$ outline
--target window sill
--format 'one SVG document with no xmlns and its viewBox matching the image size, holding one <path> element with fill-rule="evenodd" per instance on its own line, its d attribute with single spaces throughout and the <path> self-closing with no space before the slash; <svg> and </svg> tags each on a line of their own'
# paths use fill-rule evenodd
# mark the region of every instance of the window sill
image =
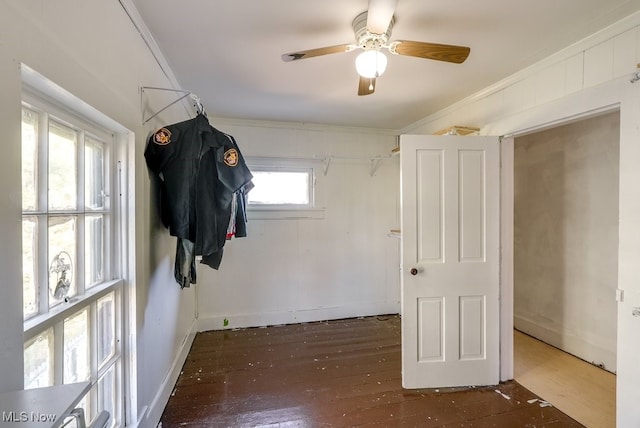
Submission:
<svg viewBox="0 0 640 428">
<path fill-rule="evenodd" d="M 44 314 L 36 315 L 24 321 L 24 336 L 25 342 L 48 328 L 61 321 L 120 286 L 124 281 L 119 279 L 106 282 L 95 286 L 86 291 L 84 295 L 70 298 L 69 302 L 61 303 L 50 309 L 48 313 Z"/>
<path fill-rule="evenodd" d="M 247 212 L 248 220 L 267 220 L 290 219 L 325 219 L 325 208 L 291 208 L 259 207 L 261 208 L 254 207 L 250 207 Z"/>
</svg>

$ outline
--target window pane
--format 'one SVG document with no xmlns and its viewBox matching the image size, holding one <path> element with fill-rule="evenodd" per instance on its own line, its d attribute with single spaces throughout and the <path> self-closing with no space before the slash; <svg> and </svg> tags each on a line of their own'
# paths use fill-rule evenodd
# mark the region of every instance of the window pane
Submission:
<svg viewBox="0 0 640 428">
<path fill-rule="evenodd" d="M 110 357 L 115 353 L 115 310 L 114 301 L 115 295 L 113 292 L 100 299 L 97 303 L 97 353 L 98 365 L 99 367 Z"/>
<path fill-rule="evenodd" d="M 77 139 L 76 132 L 70 128 L 54 122 L 50 122 L 49 129 L 49 146 L 48 175 L 49 197 L 48 201 L 50 210 L 63 210 L 76 209 L 77 205 L 76 158 L 76 153 Z"/>
<path fill-rule="evenodd" d="M 24 319 L 37 313 L 38 309 L 37 257 L 37 251 L 38 247 L 37 240 L 37 217 L 23 217 L 22 222 L 22 257 L 23 279 L 23 311 Z"/>
<path fill-rule="evenodd" d="M 87 288 L 102 282 L 104 278 L 104 223 L 102 215 L 86 215 L 85 220 L 85 284 Z"/>
<path fill-rule="evenodd" d="M 310 203 L 310 172 L 274 171 L 252 171 L 253 177 L 252 181 L 255 186 L 248 194 L 248 204 L 267 204 L 280 205 L 284 204 L 307 205 Z"/>
<path fill-rule="evenodd" d="M 49 265 L 49 277 L 50 307 L 63 301 L 65 297 L 69 297 L 75 295 L 77 290 L 75 278 L 76 276 L 76 217 L 49 217 L 48 237 L 49 245 L 48 249 Z"/>
<path fill-rule="evenodd" d="M 34 211 L 37 207 L 37 162 L 38 158 L 37 154 L 38 142 L 38 117 L 36 113 L 30 110 L 23 109 L 22 114 L 22 211 Z"/>
<path fill-rule="evenodd" d="M 78 403 L 74 408 L 83 408 L 85 416 L 85 421 L 90 420 L 91 416 L 91 407 L 90 403 L 92 394 L 94 397 L 96 393 L 96 389 L 94 385 L 90 390 Z M 67 423 L 67 425 L 63 425 L 62 428 L 80 428 L 77 423 L 77 419 L 71 417 L 66 418 L 64 423 Z"/>
<path fill-rule="evenodd" d="M 104 185 L 105 181 L 104 172 L 104 165 L 105 149 L 104 145 L 105 144 L 87 137 L 85 144 L 85 204 L 87 209 L 100 209 L 104 208 L 104 200 L 105 190 Z"/>
<path fill-rule="evenodd" d="M 84 381 L 89 379 L 90 370 L 89 349 L 90 344 L 89 340 L 88 323 L 88 309 L 86 309 L 68 318 L 64 322 L 64 343 L 63 354 L 64 358 L 63 369 L 63 379 L 64 383 L 71 383 Z"/>
<path fill-rule="evenodd" d="M 109 412 L 110 416 L 110 426 L 113 426 L 117 415 L 116 411 L 116 365 L 114 364 L 104 375 L 101 379 L 98 380 L 98 412 L 105 410 Z"/>
<path fill-rule="evenodd" d="M 49 104 L 36 96 L 22 104 L 22 220 L 23 310 L 27 325 L 34 322 L 47 331 L 35 337 L 27 336 L 24 341 L 25 386 L 29 388 L 91 380 L 93 387 L 77 406 L 84 408 L 88 419 L 95 417 L 98 406 L 112 412 L 118 421 L 123 419 L 121 335 L 122 300 L 115 288 L 94 295 L 95 286 L 120 269 L 112 264 L 120 259 L 110 257 L 110 249 L 119 247 L 111 235 L 112 212 L 107 192 L 113 188 L 111 181 L 115 160 L 111 153 L 112 139 L 109 131 L 95 124 L 87 128 L 64 108 L 53 107 L 59 118 L 51 116 Z M 54 317 L 40 321 L 38 314 L 45 312 Z M 74 297 L 88 291 L 85 303 Z M 73 306 L 64 302 L 73 297 Z"/>
<path fill-rule="evenodd" d="M 25 344 L 24 353 L 24 369 L 25 377 L 24 381 L 25 389 L 28 389 L 53 385 L 53 333 L 52 329 L 48 329 Z"/>
</svg>

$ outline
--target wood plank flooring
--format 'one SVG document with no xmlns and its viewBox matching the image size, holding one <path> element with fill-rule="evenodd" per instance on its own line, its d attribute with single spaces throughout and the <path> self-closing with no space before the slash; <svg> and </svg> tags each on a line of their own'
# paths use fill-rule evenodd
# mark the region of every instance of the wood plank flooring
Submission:
<svg viewBox="0 0 640 428">
<path fill-rule="evenodd" d="M 533 392 L 543 397 L 549 402 L 587 427 L 600 428 L 615 428 L 616 376 L 613 374 L 520 332 L 514 331 L 514 379 Z"/>
<path fill-rule="evenodd" d="M 197 334 L 173 393 L 161 418 L 162 428 L 183 427 L 244 427 L 267 426 L 326 427 L 376 426 L 383 427 L 409 426 L 424 427 L 582 427 L 579 423 L 552 406 L 543 407 L 537 396 L 514 381 L 490 387 L 419 390 L 406 390 L 401 387 L 400 319 L 397 315 L 383 316 L 261 328 L 205 332 Z"/>
</svg>

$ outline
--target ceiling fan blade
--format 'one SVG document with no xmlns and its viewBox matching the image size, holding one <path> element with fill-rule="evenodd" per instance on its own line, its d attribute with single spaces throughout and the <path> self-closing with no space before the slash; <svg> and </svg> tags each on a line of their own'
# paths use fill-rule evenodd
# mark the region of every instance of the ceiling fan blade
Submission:
<svg viewBox="0 0 640 428">
<path fill-rule="evenodd" d="M 360 77 L 358 91 L 358 95 L 360 96 L 372 94 L 375 90 L 376 78 L 370 78 Z"/>
<path fill-rule="evenodd" d="M 331 46 L 313 49 L 294 52 L 281 55 L 282 60 L 286 62 L 290 62 L 313 57 L 336 53 L 349 52 L 357 47 L 352 44 L 343 44 L 339 45 Z"/>
<path fill-rule="evenodd" d="M 382 34 L 386 33 L 393 16 L 397 4 L 397 0 L 369 0 L 367 15 L 367 28 L 371 33 L 378 34 Z"/>
<path fill-rule="evenodd" d="M 395 41 L 390 44 L 389 49 L 392 53 L 403 55 L 450 62 L 460 64 L 466 60 L 470 52 L 470 48 L 461 46 L 439 44 L 423 42 L 409 41 Z"/>
</svg>

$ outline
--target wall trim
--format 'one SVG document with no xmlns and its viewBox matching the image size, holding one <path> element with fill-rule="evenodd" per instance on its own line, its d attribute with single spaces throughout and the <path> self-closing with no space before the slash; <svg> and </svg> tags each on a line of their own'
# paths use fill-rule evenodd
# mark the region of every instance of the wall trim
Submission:
<svg viewBox="0 0 640 428">
<path fill-rule="evenodd" d="M 153 428 L 157 427 L 167 403 L 176 384 L 194 340 L 197 332 L 197 319 L 194 319 L 190 328 L 182 343 L 167 375 L 161 385 L 159 390 L 148 407 L 146 407 L 140 416 L 136 426 L 143 428 Z"/>
<path fill-rule="evenodd" d="M 640 25 L 640 11 L 630 15 L 611 25 L 527 67 L 522 69 L 507 77 L 473 94 L 454 103 L 399 130 L 400 134 L 410 133 L 416 129 L 446 117 L 450 114 L 457 112 L 461 107 L 486 98 L 532 76 L 548 67 L 580 54 L 591 48 L 609 40 Z M 630 76 L 634 70 L 629 70 Z"/>
<path fill-rule="evenodd" d="M 165 76 L 170 82 L 174 89 L 180 88 L 180 85 L 177 79 L 149 29 L 139 13 L 132 0 L 119 0 L 120 4 L 136 29 Z"/>
<path fill-rule="evenodd" d="M 133 26 L 137 30 L 146 46 L 158 65 L 162 72 L 171 84 L 171 89 L 182 89 L 180 84 L 169 64 L 167 60 L 163 54 L 151 32 L 142 18 L 139 12 L 131 0 L 118 0 L 121 6 L 129 18 Z M 191 111 L 191 107 L 188 98 L 180 102 L 189 114 Z"/>
<path fill-rule="evenodd" d="M 326 125 L 317 123 L 289 122 L 284 122 L 253 120 L 247 120 L 217 117 L 209 116 L 210 122 L 222 123 L 239 126 L 252 127 L 282 128 L 295 129 L 318 130 L 318 131 L 337 130 L 343 132 L 364 133 L 388 135 L 398 135 L 398 131 L 391 129 L 380 129 L 349 127 L 343 127 L 335 125 Z M 122 7 L 136 29 L 160 68 L 170 82 L 173 89 L 183 89 L 158 45 L 149 29 L 134 4 L 132 0 L 118 0 Z M 189 112 L 190 108 L 189 103 L 186 99 L 182 103 Z"/>
<path fill-rule="evenodd" d="M 582 120 L 619 109 L 620 105 L 621 94 L 632 85 L 627 78 L 620 77 L 595 86 L 588 87 L 541 105 L 537 105 L 525 110 L 506 116 L 495 119 L 489 122 L 482 128 L 485 135 L 497 135 L 509 137 L 517 137 Z"/>
<path fill-rule="evenodd" d="M 500 381 L 512 380 L 514 376 L 514 348 L 513 337 L 514 265 L 513 259 L 514 249 L 514 229 L 513 225 L 514 213 L 514 142 L 512 138 L 500 140 L 500 346 Z"/>
<path fill-rule="evenodd" d="M 598 366 L 602 364 L 604 369 L 615 374 L 616 372 L 616 353 L 583 339 L 568 332 L 530 319 L 521 315 L 514 315 L 514 325 L 515 329 L 520 331 L 585 361 Z M 581 356 L 586 348 L 592 351 L 589 356 Z"/>
<path fill-rule="evenodd" d="M 400 301 L 395 302 L 357 303 L 346 306 L 289 311 L 262 313 L 208 315 L 202 316 L 198 319 L 198 332 L 206 331 L 268 326 L 323 321 L 327 320 L 400 313 Z M 224 326 L 225 319 L 229 321 L 228 326 Z"/>
<path fill-rule="evenodd" d="M 222 124 L 230 126 L 255 127 L 273 129 L 287 129 L 324 132 L 331 131 L 338 132 L 379 135 L 399 135 L 399 130 L 392 129 L 378 128 L 352 127 L 348 126 L 330 125 L 318 123 L 304 122 L 293 122 L 273 121 L 229 118 L 221 117 L 209 116 L 210 122 L 215 123 L 217 127 Z"/>
</svg>

